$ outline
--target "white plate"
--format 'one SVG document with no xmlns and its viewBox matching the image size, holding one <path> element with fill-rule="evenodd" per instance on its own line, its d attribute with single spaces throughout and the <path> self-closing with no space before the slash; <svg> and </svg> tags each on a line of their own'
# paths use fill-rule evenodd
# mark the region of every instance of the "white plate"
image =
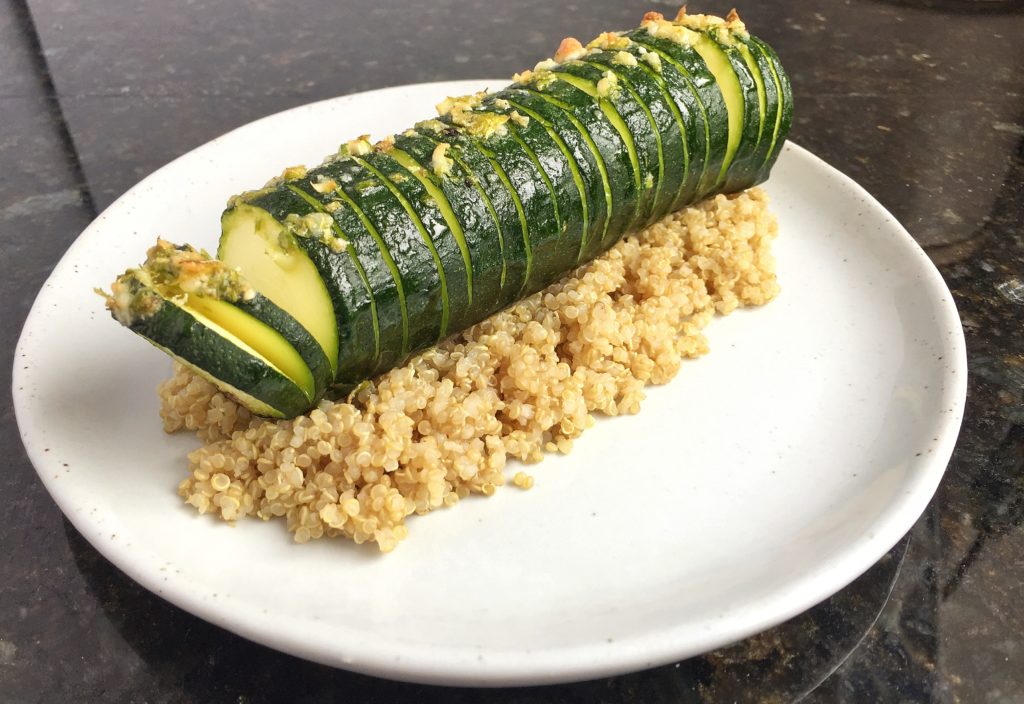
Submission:
<svg viewBox="0 0 1024 704">
<path fill-rule="evenodd" d="M 145 179 L 97 218 L 69 249 L 38 296 L 19 342 L 14 373 L 15 408 L 26 448 L 47 489 L 78 530 L 104 555 L 139 583 L 179 606 L 240 635 L 311 660 L 390 678 L 449 684 L 531 684 L 597 677 L 679 660 L 757 632 L 797 614 L 843 587 L 881 557 L 912 525 L 934 493 L 953 448 L 962 415 L 966 370 L 964 339 L 952 298 L 931 262 L 897 221 L 855 183 L 798 146 L 787 144 L 767 186 L 781 226 L 776 248 L 782 294 L 764 309 L 739 312 L 708 327 L 711 355 L 688 363 L 674 382 L 651 391 L 639 415 L 600 421 L 566 457 L 550 457 L 532 470 L 538 483 L 529 493 L 509 488 L 409 522 L 410 537 L 390 556 L 340 540 L 295 546 L 281 523 L 244 520 L 234 528 L 196 514 L 175 495 L 193 438 L 162 433 L 154 386 L 170 372 L 168 360 L 110 320 L 92 291 L 140 260 L 156 234 L 213 248 L 224 199 L 293 163 L 315 163 L 345 136 L 394 132 L 430 113 L 436 100 L 503 82 L 469 81 L 392 88 L 311 104 L 254 122 L 185 155 Z"/>
</svg>

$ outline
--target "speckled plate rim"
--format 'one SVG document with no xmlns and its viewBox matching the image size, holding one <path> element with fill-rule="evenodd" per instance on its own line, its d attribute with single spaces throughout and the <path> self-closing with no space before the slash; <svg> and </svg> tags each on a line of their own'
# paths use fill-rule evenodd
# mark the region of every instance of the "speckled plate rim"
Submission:
<svg viewBox="0 0 1024 704">
<path fill-rule="evenodd" d="M 32 416 L 27 389 L 36 369 L 22 361 L 30 358 L 35 343 L 28 333 L 39 324 L 40 310 L 60 299 L 51 283 L 65 274 L 72 260 L 103 225 L 109 214 L 126 207 L 143 187 L 203 148 L 240 136 L 257 124 L 287 120 L 290 115 L 334 102 L 374 97 L 412 87 L 400 86 L 352 95 L 294 108 L 244 125 L 183 156 L 150 175 L 116 201 L 81 234 L 55 268 L 32 307 L 16 349 L 12 386 L 15 412 L 26 450 L 46 489 L 74 526 L 99 552 L 141 585 L 189 612 L 244 637 L 309 660 L 377 676 L 424 683 L 473 686 L 529 685 L 582 680 L 643 669 L 699 654 L 774 626 L 832 595 L 873 565 L 910 529 L 930 501 L 942 477 L 959 432 L 966 395 L 966 348 L 957 310 L 947 286 L 932 262 L 898 221 L 861 186 L 803 148 L 787 142 L 781 159 L 798 163 L 799 168 L 831 180 L 884 221 L 906 260 L 916 267 L 939 311 L 936 323 L 952 332 L 942 340 L 950 374 L 943 387 L 942 406 L 948 411 L 934 416 L 934 442 L 928 462 L 921 464 L 905 492 L 894 497 L 872 531 L 841 554 L 821 563 L 818 569 L 797 576 L 770 597 L 730 611 L 705 630 L 667 626 L 654 637 L 622 638 L 614 648 L 603 642 L 524 655 L 521 651 L 491 652 L 485 662 L 473 648 L 410 648 L 400 640 L 371 637 L 342 629 L 308 630 L 254 615 L 233 604 L 203 598 L 195 583 L 162 572 L 159 562 L 129 542 L 104 539 L 117 521 L 98 526 L 73 490 L 50 477 L 59 468 L 57 459 L 48 455 L 36 428 L 41 420 Z M 466 93 L 484 84 L 503 85 L 502 81 L 475 80 L 424 84 L 438 95 Z"/>
</svg>

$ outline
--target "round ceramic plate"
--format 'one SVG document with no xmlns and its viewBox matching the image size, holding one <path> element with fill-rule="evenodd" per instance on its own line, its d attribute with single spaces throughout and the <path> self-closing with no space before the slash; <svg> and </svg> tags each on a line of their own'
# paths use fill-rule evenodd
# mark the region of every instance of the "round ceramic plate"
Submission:
<svg viewBox="0 0 1024 704">
<path fill-rule="evenodd" d="M 700 653 L 772 626 L 829 596 L 867 569 L 913 525 L 937 487 L 957 437 L 965 395 L 965 344 L 954 303 L 938 272 L 903 227 L 859 186 L 803 149 L 787 143 L 766 187 L 780 226 L 776 249 L 782 294 L 765 308 L 741 311 L 708 326 L 711 354 L 685 364 L 675 381 L 651 390 L 639 415 L 599 421 L 565 457 L 550 457 L 532 469 L 537 484 L 529 493 L 509 488 L 409 522 L 410 536 L 391 555 L 338 539 L 297 546 L 279 521 L 242 520 L 235 528 L 196 513 L 175 494 L 195 438 L 162 433 L 155 387 L 170 371 L 169 360 L 111 320 L 92 291 L 140 260 L 157 235 L 214 249 L 224 200 L 294 163 L 315 163 L 348 135 L 393 133 L 428 115 L 437 100 L 504 82 L 470 81 L 398 87 L 320 102 L 256 121 L 193 151 L 146 178 L 97 218 L 71 247 L 39 294 L 19 342 L 14 373 L 14 404 L 26 448 L 44 484 L 72 523 L 100 552 L 142 585 L 179 606 L 240 635 L 305 658 L 384 677 L 446 684 L 529 684 L 589 678 L 645 668 Z"/>
</svg>

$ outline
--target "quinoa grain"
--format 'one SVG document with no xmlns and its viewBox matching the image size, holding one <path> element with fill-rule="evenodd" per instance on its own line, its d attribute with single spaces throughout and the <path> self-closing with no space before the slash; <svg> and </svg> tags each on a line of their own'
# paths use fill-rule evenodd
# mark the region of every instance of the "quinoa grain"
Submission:
<svg viewBox="0 0 1024 704">
<path fill-rule="evenodd" d="M 770 247 L 777 230 L 763 191 L 756 188 L 738 194 L 720 195 L 674 214 L 619 243 L 600 258 L 574 271 L 558 282 L 382 375 L 347 402 L 324 402 L 305 416 L 279 422 L 257 417 L 181 365 L 159 389 L 165 431 L 194 431 L 203 445 L 188 455 L 189 473 L 177 493 L 198 511 L 230 521 L 249 515 L 267 520 L 282 516 L 299 544 L 323 537 L 346 537 L 358 543 L 373 542 L 385 553 L 407 536 L 406 517 L 453 505 L 471 494 L 491 495 L 505 483 L 504 469 L 509 458 L 532 464 L 547 452 L 569 453 L 573 440 L 594 423 L 594 414 L 613 415 L 638 413 L 646 384 L 664 384 L 678 372 L 681 362 L 709 351 L 702 330 L 715 314 L 726 315 L 740 306 L 765 304 L 779 292 Z M 524 490 L 533 486 L 534 477 L 517 470 L 511 483 Z"/>
</svg>

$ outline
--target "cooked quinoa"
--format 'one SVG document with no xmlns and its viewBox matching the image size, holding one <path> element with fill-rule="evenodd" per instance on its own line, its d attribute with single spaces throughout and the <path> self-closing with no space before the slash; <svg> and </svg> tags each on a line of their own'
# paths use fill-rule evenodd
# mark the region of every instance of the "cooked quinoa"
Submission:
<svg viewBox="0 0 1024 704">
<path fill-rule="evenodd" d="M 270 420 L 255 416 L 210 384 L 179 365 L 159 390 L 165 431 L 194 430 L 203 445 L 188 455 L 189 473 L 177 489 L 188 504 L 229 522 L 245 516 L 283 517 L 296 542 L 343 535 L 359 543 L 373 541 L 385 553 L 407 536 L 406 517 L 453 505 L 471 494 L 491 495 L 506 482 L 505 469 L 509 458 L 535 464 L 548 452 L 569 453 L 574 439 L 594 423 L 594 416 L 638 413 L 646 384 L 664 384 L 676 374 L 682 361 L 709 351 L 702 330 L 716 313 L 726 315 L 739 306 L 766 304 L 778 293 L 771 247 L 777 228 L 763 191 L 756 188 L 733 196 L 720 195 L 674 214 L 617 244 L 609 252 L 554 284 L 381 376 L 346 402 L 324 401 L 308 414 L 289 420 Z M 516 467 L 510 482 L 522 489 L 533 487 L 534 477 Z"/>
</svg>

